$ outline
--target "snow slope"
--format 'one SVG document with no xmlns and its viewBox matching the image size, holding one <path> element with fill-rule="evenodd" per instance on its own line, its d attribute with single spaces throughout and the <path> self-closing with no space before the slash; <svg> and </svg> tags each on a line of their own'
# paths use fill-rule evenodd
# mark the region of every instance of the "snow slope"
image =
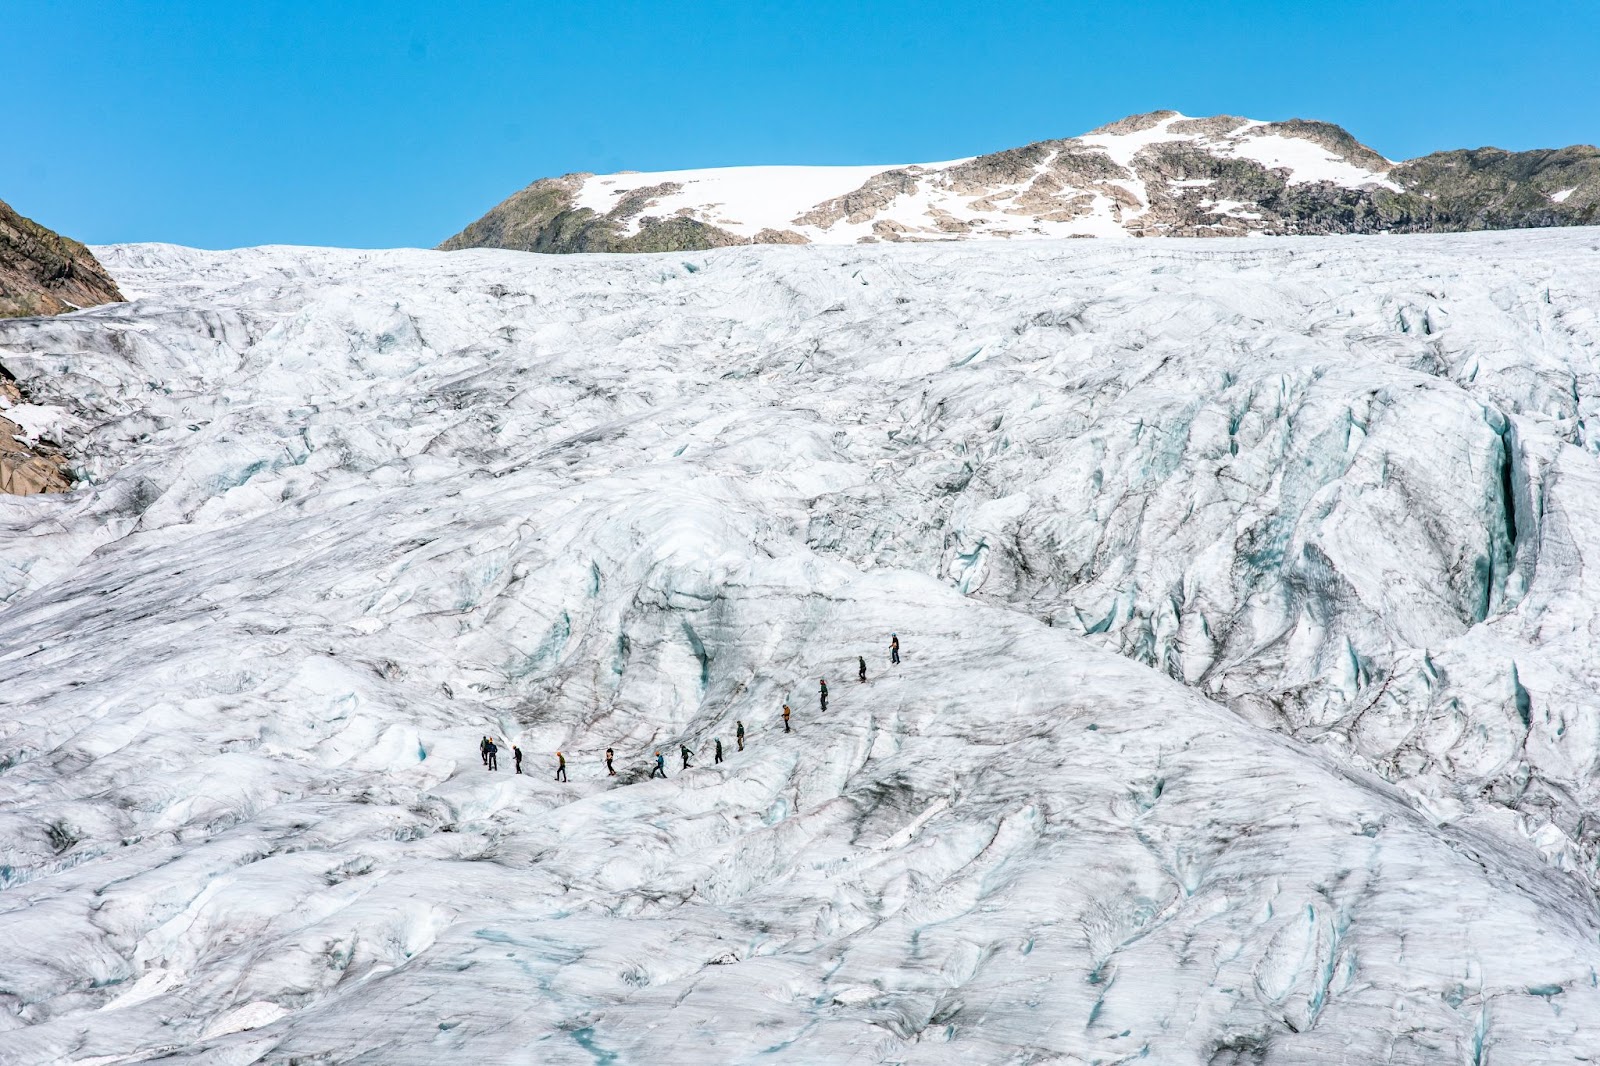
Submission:
<svg viewBox="0 0 1600 1066">
<path fill-rule="evenodd" d="M 124 246 L 99 250 L 133 304 L 0 325 L 0 356 L 89 481 L 65 497 L 0 498 L 0 1063 L 501 1062 L 1533 1063 L 1593 1061 L 1600 1044 L 1600 918 L 1595 907 L 1596 620 L 1594 403 L 1600 232 L 1571 230 L 1445 238 L 736 249 L 643 257 Z M 487 773 L 475 755 L 486 732 L 522 746 L 530 774 Z M 550 781 L 556 749 L 568 754 L 571 785 Z M 655 750 L 668 755 L 668 781 L 645 779 Z"/>
</svg>

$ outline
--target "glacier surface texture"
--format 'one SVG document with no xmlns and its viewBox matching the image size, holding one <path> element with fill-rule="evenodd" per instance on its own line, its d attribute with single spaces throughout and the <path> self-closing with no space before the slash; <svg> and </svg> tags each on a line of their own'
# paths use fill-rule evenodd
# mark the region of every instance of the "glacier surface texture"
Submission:
<svg viewBox="0 0 1600 1066">
<path fill-rule="evenodd" d="M 119 246 L 99 251 L 131 303 L 0 325 L 0 359 L 29 397 L 5 417 L 64 448 L 81 480 L 67 495 L 0 498 L 0 1063 L 810 1063 L 1533 1064 L 1600 1059 L 1600 792 L 1600 465 L 1599 231 L 1438 237 L 752 248 L 640 257 Z M 499 772 L 479 761 L 483 735 L 501 741 Z"/>
</svg>

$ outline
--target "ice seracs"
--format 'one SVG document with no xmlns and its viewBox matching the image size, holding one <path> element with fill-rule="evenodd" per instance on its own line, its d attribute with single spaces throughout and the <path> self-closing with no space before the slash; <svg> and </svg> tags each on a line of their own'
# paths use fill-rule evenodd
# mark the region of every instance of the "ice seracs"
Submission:
<svg viewBox="0 0 1600 1066">
<path fill-rule="evenodd" d="M 0 503 L 0 1063 L 181 1061 L 910 1062 L 1558 1062 L 1600 1045 L 1595 859 L 1597 519 L 1594 232 L 1449 238 L 730 249 L 689 255 L 563 259 L 519 254 L 111 247 L 101 257 L 136 303 L 0 326 L 0 353 L 83 478 L 75 492 Z M 537 773 L 488 772 L 476 751 L 484 735 L 568 762 L 570 785 Z M 722 738 L 726 762 L 677 772 L 676 745 L 704 752 Z M 872 669 L 817 710 L 817 678 L 849 677 L 863 655 Z"/>
</svg>

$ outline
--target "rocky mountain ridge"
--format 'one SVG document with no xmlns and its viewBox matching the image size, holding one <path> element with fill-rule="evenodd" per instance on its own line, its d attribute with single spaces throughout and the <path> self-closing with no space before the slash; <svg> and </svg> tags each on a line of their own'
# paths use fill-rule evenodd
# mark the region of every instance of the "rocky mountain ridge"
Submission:
<svg viewBox="0 0 1600 1066">
<path fill-rule="evenodd" d="M 954 161 L 912 165 L 823 167 L 769 166 L 605 175 L 573 174 L 533 182 L 440 246 L 444 250 L 493 247 L 545 252 L 640 252 L 694 250 L 741 244 L 820 244 L 1079 237 L 1218 236 L 1444 232 L 1592 224 L 1600 219 L 1600 149 L 1590 146 L 1518 152 L 1489 148 L 1442 152 L 1403 162 L 1390 161 L 1334 124 L 1303 120 L 1263 122 L 1231 116 L 1191 118 L 1171 110 L 1129 117 L 1085 134 Z"/>
</svg>

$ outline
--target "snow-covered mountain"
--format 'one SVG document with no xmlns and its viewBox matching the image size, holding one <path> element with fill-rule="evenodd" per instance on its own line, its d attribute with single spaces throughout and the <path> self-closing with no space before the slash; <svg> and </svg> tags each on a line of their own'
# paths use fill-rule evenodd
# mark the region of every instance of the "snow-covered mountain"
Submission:
<svg viewBox="0 0 1600 1066">
<path fill-rule="evenodd" d="M 1600 231 L 1447 237 L 729 249 L 691 255 L 557 258 L 498 251 L 193 250 L 145 244 L 100 250 L 131 303 L 0 325 L 0 362 L 30 390 L 21 419 L 64 446 L 83 480 L 73 492 L 0 502 L 0 1063 L 260 1062 L 1425 1064 L 1582 1062 L 1600 1046 L 1600 914 L 1596 910 L 1600 483 L 1595 437 Z M 483 735 L 501 738 L 501 772 L 479 763 Z"/>
<path fill-rule="evenodd" d="M 1600 221 L 1600 152 L 1590 146 L 1539 152 L 1447 152 L 1397 165 L 1334 125 L 1309 121 L 1263 122 L 1228 116 L 1198 118 L 1162 111 L 1130 117 L 1083 135 L 950 162 L 878 166 L 763 166 L 607 175 L 575 174 L 535 182 L 444 243 L 442 248 L 497 247 L 549 252 L 690 250 L 750 243 L 841 244 L 935 240 L 1447 231 L 1583 224 Z"/>
</svg>

